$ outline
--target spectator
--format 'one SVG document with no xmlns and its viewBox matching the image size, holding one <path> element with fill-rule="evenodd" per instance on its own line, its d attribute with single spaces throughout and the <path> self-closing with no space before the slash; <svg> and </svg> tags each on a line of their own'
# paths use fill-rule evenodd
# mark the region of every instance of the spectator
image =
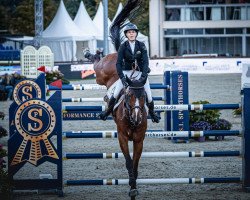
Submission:
<svg viewBox="0 0 250 200">
<path fill-rule="evenodd" d="M 3 77 L 0 84 L 3 86 L 4 86 L 5 91 L 8 93 L 8 97 L 11 101 L 12 99 L 13 89 L 13 85 L 12 87 L 10 80 L 11 78 L 6 72 Z"/>
<path fill-rule="evenodd" d="M 16 84 L 23 80 L 23 79 L 20 74 L 19 75 L 16 71 L 12 76 L 10 80 L 10 86 L 11 84 L 14 88 Z"/>
</svg>

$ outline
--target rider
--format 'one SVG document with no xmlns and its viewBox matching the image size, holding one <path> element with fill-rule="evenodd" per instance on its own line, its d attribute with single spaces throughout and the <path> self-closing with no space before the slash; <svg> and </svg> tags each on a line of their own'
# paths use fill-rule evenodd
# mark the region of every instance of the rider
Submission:
<svg viewBox="0 0 250 200">
<path fill-rule="evenodd" d="M 127 87 L 128 85 L 125 75 L 129 77 L 132 75 L 135 79 L 143 80 L 147 79 L 144 86 L 147 96 L 147 105 L 149 109 L 149 113 L 153 122 L 159 123 L 160 118 L 156 114 L 154 111 L 154 103 L 153 101 L 148 78 L 148 74 L 150 71 L 148 64 L 149 64 L 148 59 L 147 50 L 145 44 L 135 39 L 138 34 L 138 27 L 134 24 L 130 23 L 125 26 L 124 33 L 128 40 L 122 44 L 119 48 L 118 53 L 118 57 L 116 65 L 118 75 L 120 79 L 118 81 L 116 85 L 114 93 L 111 97 L 108 105 L 108 109 L 100 114 L 100 118 L 103 120 L 106 120 L 108 116 L 112 111 L 114 107 L 117 98 L 119 94 L 123 87 Z M 136 71 L 132 72 L 134 67 Z"/>
</svg>

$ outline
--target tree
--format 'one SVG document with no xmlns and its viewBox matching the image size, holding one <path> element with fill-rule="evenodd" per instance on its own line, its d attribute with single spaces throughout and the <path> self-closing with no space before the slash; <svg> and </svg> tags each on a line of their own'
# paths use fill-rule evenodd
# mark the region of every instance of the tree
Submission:
<svg viewBox="0 0 250 200">
<path fill-rule="evenodd" d="M 21 3 L 16 8 L 14 12 L 10 21 L 10 24 L 9 29 L 11 33 L 21 34 L 28 35 L 34 35 L 34 2 L 33 0 L 29 0 Z"/>
<path fill-rule="evenodd" d="M 34 0 L 1 0 L 0 11 L 0 29 L 4 29 L 8 30 L 13 34 L 23 34 L 27 35 L 34 36 Z M 149 0 L 143 0 L 139 12 L 136 16 L 131 22 L 135 23 L 143 34 L 148 35 L 148 23 L 149 21 L 148 16 L 149 4 Z M 43 0 L 44 10 L 44 30 L 48 26 L 53 19 L 58 8 L 60 0 Z M 64 0 L 65 6 L 70 15 L 73 20 L 80 5 L 81 0 Z M 95 15 L 97 11 L 99 4 L 101 0 L 83 0 L 88 13 L 92 19 Z M 124 6 L 127 0 L 108 0 L 109 17 L 112 21 L 118 7 L 120 1 Z"/>
<path fill-rule="evenodd" d="M 0 9 L 0 30 L 8 30 L 9 26 L 10 19 L 11 15 L 14 11 L 16 7 L 20 2 L 22 0 L 1 0 Z"/>
<path fill-rule="evenodd" d="M 149 19 L 148 20 L 149 14 L 149 0 L 143 0 L 140 8 L 139 8 L 138 12 L 135 17 L 135 18 L 131 20 L 131 22 L 136 24 L 141 32 L 144 34 L 148 35 L 149 32 L 148 27 L 149 29 L 148 25 Z M 126 4 L 127 0 L 119 0 L 121 1 L 113 0 L 109 0 L 108 2 L 108 6 L 109 10 L 108 11 L 109 17 L 112 21 L 115 15 L 120 2 L 121 2 L 123 6 Z M 99 2 L 102 0 L 95 0 Z"/>
<path fill-rule="evenodd" d="M 22 1 L 16 8 L 12 16 L 10 21 L 10 25 L 9 30 L 10 28 L 11 33 L 22 34 L 27 35 L 34 36 L 35 31 L 34 24 L 35 23 L 34 18 L 34 12 L 35 14 L 34 7 L 34 0 L 25 0 L 27 1 Z M 44 27 L 47 27 L 49 23 L 50 23 L 54 16 L 57 8 L 54 1 L 46 0 L 43 1 L 44 13 Z"/>
</svg>

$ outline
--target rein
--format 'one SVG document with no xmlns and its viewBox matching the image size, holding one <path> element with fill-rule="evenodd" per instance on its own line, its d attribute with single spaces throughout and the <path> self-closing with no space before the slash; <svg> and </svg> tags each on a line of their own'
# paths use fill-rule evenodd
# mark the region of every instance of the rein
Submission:
<svg viewBox="0 0 250 200">
<path fill-rule="evenodd" d="M 134 80 L 135 79 L 139 76 L 139 72 L 134 78 L 133 76 L 136 70 L 136 68 L 137 70 L 138 68 L 140 73 L 140 68 L 138 66 L 136 58 L 134 64 L 132 64 L 132 70 L 133 70 L 130 76 L 130 79 Z"/>
</svg>

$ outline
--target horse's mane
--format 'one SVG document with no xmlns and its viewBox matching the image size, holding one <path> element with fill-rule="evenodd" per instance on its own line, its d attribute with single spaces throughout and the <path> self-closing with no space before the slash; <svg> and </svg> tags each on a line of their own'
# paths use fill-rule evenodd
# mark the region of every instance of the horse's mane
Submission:
<svg viewBox="0 0 250 200">
<path fill-rule="evenodd" d="M 114 46 L 117 52 L 121 43 L 124 39 L 124 37 L 120 38 L 120 33 L 121 29 L 129 22 L 126 22 L 128 18 L 133 19 L 138 10 L 142 2 L 142 0 L 128 0 L 126 3 L 126 4 L 118 15 L 115 19 L 110 28 L 110 37 Z"/>
</svg>

